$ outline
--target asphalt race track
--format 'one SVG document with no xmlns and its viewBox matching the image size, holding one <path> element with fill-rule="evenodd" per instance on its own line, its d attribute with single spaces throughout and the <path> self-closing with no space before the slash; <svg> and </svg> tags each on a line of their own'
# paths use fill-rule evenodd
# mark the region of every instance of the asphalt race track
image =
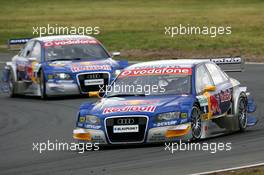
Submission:
<svg viewBox="0 0 264 175">
<path fill-rule="evenodd" d="M 104 174 L 109 174 L 113 175 L 122 174 L 126 175 L 131 174 L 137 175 L 142 174 L 150 174 L 154 175 L 169 174 L 185 174 L 196 173 L 257 163 L 264 162 L 264 95 L 263 91 L 264 83 L 264 65 L 247 64 L 245 72 L 239 73 L 234 73 L 230 74 L 249 87 L 249 89 L 255 98 L 258 108 L 255 114 L 259 120 L 258 125 L 249 129 L 244 133 L 236 133 L 211 139 L 205 140 L 201 142 L 232 142 L 232 151 L 224 151 L 213 154 L 208 151 L 178 151 L 173 154 L 164 150 L 165 146 L 163 145 L 108 147 L 98 151 L 87 151 L 82 154 L 72 151 L 48 151 L 41 153 L 32 150 L 33 148 L 32 144 L 38 142 L 47 142 L 47 140 L 55 142 L 72 142 L 72 130 L 74 127 L 76 113 L 80 104 L 88 100 L 96 101 L 96 99 L 78 98 L 58 98 L 46 101 L 30 97 L 9 98 L 4 92 L 0 94 L 0 175 L 31 174 L 55 174 L 68 175 L 83 174 L 87 175 Z M 1 64 L 1 70 L 4 64 Z"/>
</svg>

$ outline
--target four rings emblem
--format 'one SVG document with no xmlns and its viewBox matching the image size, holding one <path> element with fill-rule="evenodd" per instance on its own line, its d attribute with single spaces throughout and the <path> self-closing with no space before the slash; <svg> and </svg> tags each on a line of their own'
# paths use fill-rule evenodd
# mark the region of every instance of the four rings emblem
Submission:
<svg viewBox="0 0 264 175">
<path fill-rule="evenodd" d="M 91 79 L 95 79 L 100 78 L 100 74 L 88 74 L 87 73 L 86 78 Z"/>
<path fill-rule="evenodd" d="M 134 124 L 134 119 L 132 118 L 121 118 L 117 120 L 117 124 L 123 125 L 130 124 Z"/>
</svg>

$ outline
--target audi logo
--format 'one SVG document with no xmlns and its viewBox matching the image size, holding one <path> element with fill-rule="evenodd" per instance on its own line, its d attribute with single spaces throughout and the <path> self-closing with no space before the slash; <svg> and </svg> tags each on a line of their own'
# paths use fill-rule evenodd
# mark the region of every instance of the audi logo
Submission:
<svg viewBox="0 0 264 175">
<path fill-rule="evenodd" d="M 123 125 L 134 124 L 134 119 L 132 118 L 121 118 L 117 120 L 117 124 Z"/>
<path fill-rule="evenodd" d="M 93 79 L 100 78 L 100 74 L 88 74 L 86 77 L 86 78 L 91 79 Z"/>
</svg>

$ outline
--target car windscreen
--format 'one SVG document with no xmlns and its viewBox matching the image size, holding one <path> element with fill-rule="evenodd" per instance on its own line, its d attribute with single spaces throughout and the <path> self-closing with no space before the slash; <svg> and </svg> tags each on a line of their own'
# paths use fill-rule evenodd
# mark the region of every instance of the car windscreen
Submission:
<svg viewBox="0 0 264 175">
<path fill-rule="evenodd" d="M 106 59 L 110 57 L 109 55 L 102 46 L 98 43 L 96 44 L 76 44 L 58 45 L 54 45 L 46 47 L 45 48 L 45 60 L 48 61 L 56 60 L 61 59 L 65 60 L 80 59 L 101 60 Z"/>
<path fill-rule="evenodd" d="M 119 75 L 112 85 L 112 86 L 108 88 L 106 97 L 121 96 L 126 96 L 147 95 L 161 95 L 176 94 L 174 95 L 183 94 L 190 94 L 191 92 L 191 76 L 190 74 L 186 75 L 180 74 L 148 74 L 150 75 L 130 76 L 125 76 Z"/>
</svg>

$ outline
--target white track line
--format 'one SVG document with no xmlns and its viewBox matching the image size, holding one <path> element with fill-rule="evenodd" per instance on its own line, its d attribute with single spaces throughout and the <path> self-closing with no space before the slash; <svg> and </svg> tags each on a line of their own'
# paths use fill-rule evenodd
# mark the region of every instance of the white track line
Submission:
<svg viewBox="0 0 264 175">
<path fill-rule="evenodd" d="M 264 63 L 254 62 L 247 62 L 244 64 L 248 64 L 259 65 L 263 65 Z M 130 61 L 128 62 L 133 64 L 143 62 L 141 61 Z M 7 62 L 5 61 L 0 61 L 0 64 L 4 64 Z"/>
<path fill-rule="evenodd" d="M 255 167 L 262 166 L 264 165 L 264 162 L 260 163 L 252 164 L 249 165 L 241 166 L 230 168 L 216 170 L 204 172 L 191 174 L 189 175 L 204 175 L 208 174 L 217 173 L 231 171 L 242 169 L 251 168 Z"/>
<path fill-rule="evenodd" d="M 264 63 L 258 62 L 245 62 L 245 64 L 258 65 L 263 65 Z M 129 61 L 129 63 L 134 64 L 142 62 L 143 61 Z M 153 61 L 154 61 L 154 60 L 153 59 Z"/>
</svg>

